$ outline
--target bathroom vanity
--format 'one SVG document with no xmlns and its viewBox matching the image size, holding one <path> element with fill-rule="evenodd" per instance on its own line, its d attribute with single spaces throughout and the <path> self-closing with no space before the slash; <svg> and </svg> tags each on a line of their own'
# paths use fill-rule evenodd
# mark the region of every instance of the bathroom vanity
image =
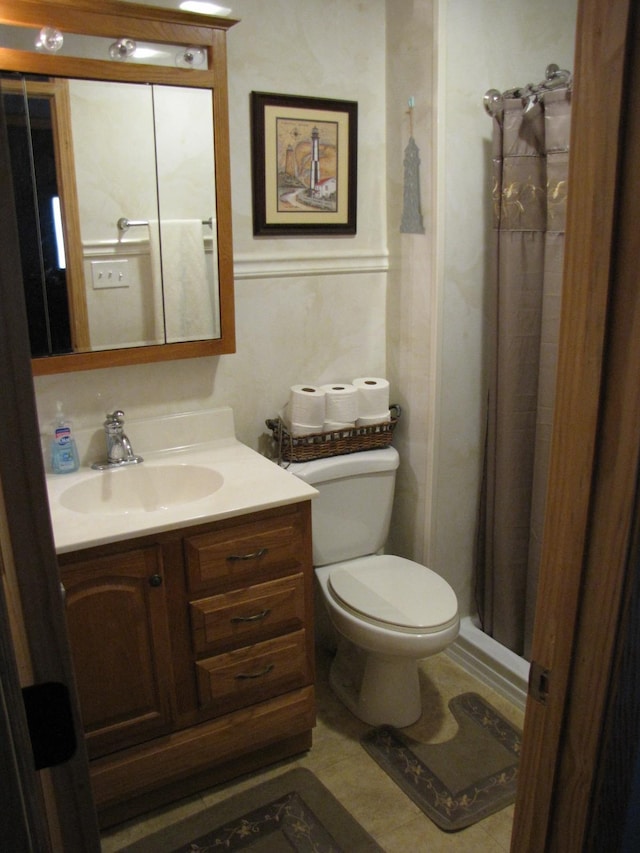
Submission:
<svg viewBox="0 0 640 853">
<path fill-rule="evenodd" d="M 316 491 L 234 439 L 231 411 L 222 411 L 127 424 L 131 440 L 146 461 L 134 468 L 99 472 L 84 468 L 74 474 L 48 477 L 48 487 L 76 679 L 90 763 L 93 794 L 103 827 L 164 802 L 308 749 L 315 718 L 310 500 Z M 154 450 L 170 434 L 183 436 L 186 419 L 204 422 L 213 417 L 218 438 L 173 449 Z M 197 486 L 175 487 L 181 469 Z M 147 428 L 166 434 L 150 438 Z M 209 480 L 198 472 L 215 473 Z"/>
</svg>

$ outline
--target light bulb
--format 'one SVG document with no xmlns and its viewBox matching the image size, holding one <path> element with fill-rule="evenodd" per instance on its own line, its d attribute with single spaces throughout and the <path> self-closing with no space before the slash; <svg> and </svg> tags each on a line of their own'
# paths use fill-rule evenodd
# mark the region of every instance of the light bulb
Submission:
<svg viewBox="0 0 640 853">
<path fill-rule="evenodd" d="M 193 68 L 201 66 L 204 64 L 206 56 L 204 49 L 200 47 L 187 47 L 176 55 L 176 65 L 185 68 L 189 67 Z"/>
<path fill-rule="evenodd" d="M 109 55 L 111 59 L 124 61 L 133 55 L 137 46 L 134 40 L 126 38 L 122 38 L 110 45 L 109 50 Z"/>
<path fill-rule="evenodd" d="M 43 27 L 40 31 L 35 43 L 36 49 L 40 49 L 50 53 L 55 53 L 60 50 L 63 45 L 64 37 L 60 31 L 52 27 Z"/>
</svg>

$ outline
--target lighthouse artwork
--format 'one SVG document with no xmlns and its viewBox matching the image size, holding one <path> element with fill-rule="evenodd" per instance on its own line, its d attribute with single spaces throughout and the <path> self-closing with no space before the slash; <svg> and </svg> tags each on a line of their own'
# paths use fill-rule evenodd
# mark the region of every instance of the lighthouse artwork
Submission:
<svg viewBox="0 0 640 853">
<path fill-rule="evenodd" d="M 355 233 L 356 205 L 357 104 L 353 102 L 253 92 L 252 97 L 252 154 L 254 234 Z"/>
<path fill-rule="evenodd" d="M 278 197 L 277 206 L 279 211 L 298 209 L 336 212 L 337 207 L 337 194 L 338 172 L 337 165 L 338 127 L 336 122 L 320 122 L 298 121 L 287 118 L 280 118 L 276 120 L 278 148 Z"/>
</svg>

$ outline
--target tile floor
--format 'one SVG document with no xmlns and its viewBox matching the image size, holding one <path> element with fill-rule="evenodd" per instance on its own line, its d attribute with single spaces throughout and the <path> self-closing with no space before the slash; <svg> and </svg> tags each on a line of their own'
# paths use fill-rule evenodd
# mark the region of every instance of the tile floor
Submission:
<svg viewBox="0 0 640 853">
<path fill-rule="evenodd" d="M 102 835 L 102 853 L 115 853 L 123 846 L 174 821 L 181 819 L 250 786 L 296 766 L 310 769 L 344 805 L 387 853 L 447 853 L 502 853 L 509 850 L 513 810 L 511 806 L 458 833 L 446 833 L 437 828 L 366 753 L 359 743 L 359 738 L 369 727 L 354 717 L 334 696 L 327 683 L 329 656 L 321 651 L 318 656 L 317 720 L 312 749 L 302 756 L 282 762 L 259 773 L 214 788 L 164 809 L 110 829 Z M 425 711 L 419 721 L 405 731 L 435 742 L 447 740 L 455 734 L 456 725 L 448 710 L 448 700 L 461 692 L 472 690 L 483 696 L 506 717 L 521 728 L 523 724 L 522 712 L 464 671 L 443 653 L 421 663 L 421 686 Z"/>
</svg>

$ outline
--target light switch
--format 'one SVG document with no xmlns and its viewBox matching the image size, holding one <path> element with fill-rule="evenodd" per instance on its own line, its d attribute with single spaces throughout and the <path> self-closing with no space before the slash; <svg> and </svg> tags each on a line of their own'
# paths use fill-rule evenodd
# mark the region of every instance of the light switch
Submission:
<svg viewBox="0 0 640 853">
<path fill-rule="evenodd" d="M 92 279 L 93 289 L 99 289 L 125 287 L 129 287 L 128 274 L 128 260 L 124 259 L 107 261 L 106 260 L 91 261 Z"/>
</svg>

